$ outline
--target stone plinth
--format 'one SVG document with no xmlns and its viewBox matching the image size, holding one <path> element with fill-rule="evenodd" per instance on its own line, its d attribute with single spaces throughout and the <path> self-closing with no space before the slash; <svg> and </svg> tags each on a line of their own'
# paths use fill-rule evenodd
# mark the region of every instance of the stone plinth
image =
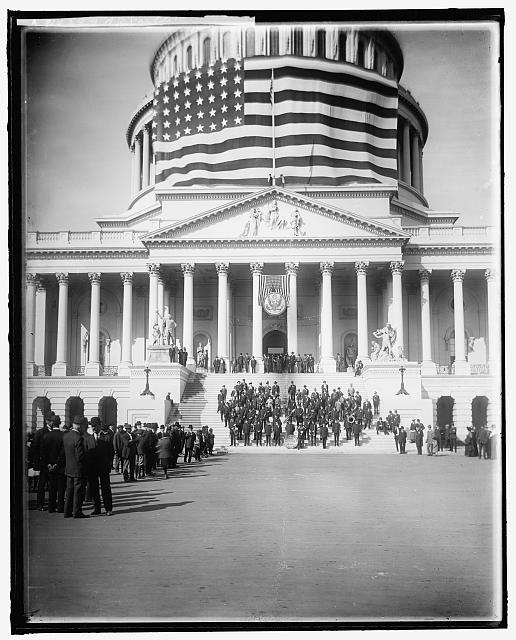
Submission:
<svg viewBox="0 0 516 640">
<path fill-rule="evenodd" d="M 156 363 L 166 363 L 171 364 L 170 355 L 170 346 L 166 345 L 157 345 L 153 346 L 147 346 L 147 353 L 149 365 Z"/>
</svg>

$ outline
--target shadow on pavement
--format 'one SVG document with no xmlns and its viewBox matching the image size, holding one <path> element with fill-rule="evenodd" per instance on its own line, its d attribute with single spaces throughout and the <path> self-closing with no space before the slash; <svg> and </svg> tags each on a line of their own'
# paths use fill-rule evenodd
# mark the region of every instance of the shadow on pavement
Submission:
<svg viewBox="0 0 516 640">
<path fill-rule="evenodd" d="M 133 513 L 137 513 L 154 511 L 166 509 L 172 507 L 178 507 L 186 505 L 195 502 L 190 500 L 186 501 L 178 502 L 164 503 L 152 505 L 138 506 L 134 508 L 126 509 L 118 509 L 116 502 L 114 505 L 114 515 Z"/>
</svg>

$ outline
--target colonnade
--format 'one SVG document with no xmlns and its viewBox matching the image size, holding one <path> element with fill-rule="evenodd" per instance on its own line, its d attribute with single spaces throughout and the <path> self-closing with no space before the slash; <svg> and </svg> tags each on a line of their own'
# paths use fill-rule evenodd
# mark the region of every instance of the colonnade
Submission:
<svg viewBox="0 0 516 640">
<path fill-rule="evenodd" d="M 155 182 L 155 173 L 154 158 L 152 150 L 152 135 L 150 125 L 146 125 L 135 135 L 133 145 L 131 146 L 132 164 L 131 192 L 133 196 L 141 191 Z"/>
<path fill-rule="evenodd" d="M 45 320 L 47 291 L 36 274 L 28 273 L 26 279 L 26 359 L 29 374 L 34 371 L 34 364 L 44 364 L 46 332 Z M 332 278 L 335 265 L 333 261 L 324 261 L 319 264 L 321 277 L 320 324 L 321 331 L 320 362 L 322 371 L 334 371 Z M 58 284 L 57 331 L 56 360 L 52 367 L 52 375 L 62 376 L 68 374 L 68 323 L 69 273 L 60 272 L 55 274 Z M 218 281 L 217 332 L 217 355 L 227 360 L 229 356 L 229 325 L 231 301 L 231 288 L 228 282 L 231 264 L 219 261 L 215 265 Z M 369 262 L 357 260 L 354 264 L 357 282 L 357 357 L 365 364 L 371 359 L 368 351 L 369 341 L 367 283 Z M 101 375 L 99 352 L 99 323 L 102 274 L 91 271 L 88 275 L 91 289 L 89 340 L 89 354 L 85 369 L 85 375 Z M 436 373 L 436 367 L 432 360 L 432 343 L 430 297 L 431 269 L 419 269 L 421 313 L 422 369 L 425 374 Z M 163 280 L 160 264 L 152 263 L 146 265 L 149 277 L 148 344 L 152 344 L 154 323 L 167 312 L 170 302 L 170 291 Z M 188 352 L 188 364 L 194 364 L 194 263 L 182 263 L 183 293 L 182 345 Z M 132 328 L 133 272 L 120 272 L 123 290 L 121 369 L 132 364 Z M 489 268 L 485 273 L 488 296 L 488 328 L 489 362 L 497 363 L 499 358 L 498 342 L 499 312 L 496 272 Z M 249 266 L 252 279 L 253 300 L 252 309 L 252 334 L 251 351 L 260 365 L 262 360 L 263 312 L 258 296 L 259 280 L 264 268 L 263 262 L 252 262 Z M 404 266 L 403 261 L 393 261 L 389 265 L 392 276 L 392 302 L 389 320 L 397 332 L 396 347 L 404 350 L 402 277 Z M 286 314 L 288 352 L 298 354 L 297 297 L 297 277 L 300 266 L 298 262 L 286 262 L 285 271 L 290 280 L 290 299 Z M 452 269 L 451 274 L 453 288 L 455 337 L 464 336 L 463 281 L 466 269 Z M 455 339 L 455 373 L 466 374 L 470 372 L 466 357 L 464 340 Z"/>
</svg>

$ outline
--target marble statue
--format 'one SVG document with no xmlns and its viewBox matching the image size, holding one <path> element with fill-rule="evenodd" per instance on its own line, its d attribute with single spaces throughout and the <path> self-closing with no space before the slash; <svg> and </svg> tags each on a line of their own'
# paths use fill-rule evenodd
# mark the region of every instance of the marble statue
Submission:
<svg viewBox="0 0 516 640">
<path fill-rule="evenodd" d="M 380 344 L 376 341 L 372 341 L 371 344 L 371 351 L 370 356 L 371 360 L 377 360 L 380 350 Z"/>
<path fill-rule="evenodd" d="M 380 351 L 378 355 L 378 359 L 385 358 L 394 359 L 395 357 L 393 350 L 393 346 L 396 339 L 396 330 L 388 322 L 384 327 L 373 332 L 373 335 L 377 338 L 381 339 L 381 344 Z"/>
</svg>

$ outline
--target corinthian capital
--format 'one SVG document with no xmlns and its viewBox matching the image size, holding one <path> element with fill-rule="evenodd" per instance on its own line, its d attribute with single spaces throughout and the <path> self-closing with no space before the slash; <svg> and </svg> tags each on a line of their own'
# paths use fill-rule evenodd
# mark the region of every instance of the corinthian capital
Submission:
<svg viewBox="0 0 516 640">
<path fill-rule="evenodd" d="M 181 266 L 182 271 L 184 276 L 188 275 L 192 275 L 193 277 L 195 270 L 195 263 L 182 263 Z"/>
<path fill-rule="evenodd" d="M 462 282 L 464 278 L 466 270 L 462 269 L 455 269 L 451 271 L 451 277 L 454 282 L 456 281 L 460 281 Z"/>
<path fill-rule="evenodd" d="M 259 273 L 257 274 L 261 274 L 263 269 L 264 263 L 262 262 L 254 262 L 250 263 L 250 271 L 254 274 Z"/>
<path fill-rule="evenodd" d="M 123 284 L 132 284 L 133 280 L 133 273 L 131 272 L 123 272 L 125 273 L 120 273 L 121 278 L 123 282 Z"/>
<path fill-rule="evenodd" d="M 56 273 L 56 278 L 59 284 L 68 284 L 69 273 L 68 275 L 68 273 L 60 272 L 61 273 Z"/>
<path fill-rule="evenodd" d="M 484 274 L 485 278 L 487 281 L 494 280 L 497 278 L 497 274 L 496 270 L 492 269 L 486 269 Z"/>
<path fill-rule="evenodd" d="M 420 282 L 423 281 L 429 281 L 432 272 L 431 268 L 430 270 L 428 269 L 423 268 L 418 271 Z"/>
<path fill-rule="evenodd" d="M 26 273 L 26 281 L 27 285 L 33 285 L 37 286 L 39 284 L 39 280 L 38 279 L 37 274 L 31 273 Z"/>
<path fill-rule="evenodd" d="M 160 272 L 160 269 L 161 265 L 156 263 L 150 263 L 148 264 L 147 265 L 147 269 L 149 273 L 149 275 L 158 276 L 159 276 Z"/>
<path fill-rule="evenodd" d="M 229 271 L 229 263 L 225 262 L 222 262 L 214 264 L 216 268 L 218 276 L 223 275 L 228 275 Z"/>
<path fill-rule="evenodd" d="M 400 276 L 403 270 L 404 264 L 404 262 L 403 261 L 394 261 L 390 263 L 390 270 L 393 275 L 396 274 L 400 274 Z"/>
<path fill-rule="evenodd" d="M 91 284 L 96 283 L 100 283 L 101 281 L 101 273 L 95 272 L 90 272 L 88 273 L 88 277 L 89 279 Z"/>
<path fill-rule="evenodd" d="M 325 261 L 320 263 L 320 270 L 323 275 L 326 274 L 332 275 L 334 268 L 334 262 L 332 261 Z"/>
<path fill-rule="evenodd" d="M 367 274 L 367 268 L 368 270 L 369 263 L 365 261 L 358 261 L 357 263 L 356 261 L 354 266 L 357 274 Z"/>
<path fill-rule="evenodd" d="M 285 265 L 285 269 L 287 274 L 297 275 L 299 268 L 299 262 L 286 262 Z"/>
</svg>

